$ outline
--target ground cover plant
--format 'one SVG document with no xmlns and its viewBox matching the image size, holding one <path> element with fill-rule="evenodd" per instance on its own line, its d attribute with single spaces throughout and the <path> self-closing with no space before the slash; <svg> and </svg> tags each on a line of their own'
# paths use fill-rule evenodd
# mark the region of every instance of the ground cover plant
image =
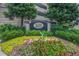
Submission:
<svg viewBox="0 0 79 59">
<path fill-rule="evenodd" d="M 5 42 L 1 43 L 0 42 L 0 46 L 2 50 L 2 51 L 8 55 L 10 55 L 12 51 L 14 48 L 14 47 L 19 46 L 25 43 L 25 41 L 29 39 L 36 40 L 40 38 L 42 36 L 21 36 L 23 37 L 18 37 Z M 43 37 L 47 39 L 48 38 L 50 37 Z"/>
<path fill-rule="evenodd" d="M 69 46 L 67 46 L 63 43 L 61 41 L 55 40 L 48 40 L 44 41 L 46 40 L 39 40 L 41 39 L 35 41 L 29 40 L 28 41 L 25 45 L 24 45 L 19 48 L 20 47 L 16 47 L 13 52 L 12 55 L 16 55 L 17 57 L 17 55 L 24 56 L 66 56 L 69 55 L 67 56 L 72 55 L 75 53 L 75 50 Z"/>
</svg>

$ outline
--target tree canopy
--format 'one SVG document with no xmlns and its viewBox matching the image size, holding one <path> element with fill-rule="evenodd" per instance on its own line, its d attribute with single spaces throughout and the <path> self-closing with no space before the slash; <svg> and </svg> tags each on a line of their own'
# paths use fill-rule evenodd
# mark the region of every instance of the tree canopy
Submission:
<svg viewBox="0 0 79 59">
<path fill-rule="evenodd" d="M 5 12 L 5 15 L 10 18 L 15 18 L 13 17 L 21 18 L 21 27 L 23 24 L 23 20 L 26 19 L 30 20 L 35 18 L 37 14 L 37 11 L 34 4 L 30 3 L 15 3 L 11 4 L 7 4 L 7 10 L 9 10 Z"/>
<path fill-rule="evenodd" d="M 52 3 L 50 4 L 48 4 L 48 10 L 46 14 L 46 18 L 47 17 L 51 20 L 55 20 L 59 23 L 68 23 L 72 21 L 77 19 L 79 17 L 79 13 L 78 4 L 72 3 L 55 3 L 57 4 Z"/>
</svg>

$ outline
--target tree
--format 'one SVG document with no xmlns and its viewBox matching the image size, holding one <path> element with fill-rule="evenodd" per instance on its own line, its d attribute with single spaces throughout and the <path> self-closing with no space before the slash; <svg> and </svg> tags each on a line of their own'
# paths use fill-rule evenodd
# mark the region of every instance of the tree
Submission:
<svg viewBox="0 0 79 59">
<path fill-rule="evenodd" d="M 8 4 L 7 6 L 7 10 L 9 10 L 5 12 L 5 15 L 10 18 L 12 19 L 12 18 L 16 17 L 21 19 L 21 26 L 23 26 L 23 20 L 26 19 L 31 20 L 35 18 L 37 14 L 37 11 L 34 4 L 30 3 L 15 3 L 11 4 Z"/>
<path fill-rule="evenodd" d="M 78 4 L 73 3 L 75 4 L 71 3 L 58 3 L 54 4 L 48 4 L 48 10 L 46 14 L 46 18 L 47 17 L 51 20 L 55 19 L 53 20 L 55 20 L 60 24 L 64 23 L 68 23 L 72 22 L 72 21 L 77 19 L 79 16 Z"/>
</svg>

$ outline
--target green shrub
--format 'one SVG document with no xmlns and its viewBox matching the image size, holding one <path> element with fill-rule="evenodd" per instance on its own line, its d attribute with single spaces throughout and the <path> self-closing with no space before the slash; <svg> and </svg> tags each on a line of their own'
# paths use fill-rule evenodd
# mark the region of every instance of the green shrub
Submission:
<svg viewBox="0 0 79 59">
<path fill-rule="evenodd" d="M 50 36 L 54 35 L 50 32 L 46 31 L 42 31 L 36 30 L 26 31 L 25 27 L 20 27 L 8 24 L 3 24 L 5 25 L 0 25 L 0 38 L 3 42 L 4 41 L 15 38 L 21 36 L 25 35 L 28 36 L 41 36 L 42 34 L 40 33 L 43 33 L 44 36 Z"/>
<path fill-rule="evenodd" d="M 18 29 L 25 31 L 25 28 L 24 27 L 20 27 L 9 24 L 3 24 L 5 25 L 0 25 L 0 33 L 7 31 L 14 30 L 20 30 Z"/>
<path fill-rule="evenodd" d="M 79 44 L 79 35 L 72 32 L 62 31 L 56 31 L 55 35 L 59 37 L 63 38 L 72 42 L 76 44 Z"/>
<path fill-rule="evenodd" d="M 68 27 L 64 27 L 61 25 L 55 25 L 53 26 L 52 27 L 52 31 L 53 35 L 54 35 L 61 38 L 68 40 L 76 44 L 79 44 L 79 30 L 70 28 L 70 30 Z"/>
<path fill-rule="evenodd" d="M 65 44 L 60 41 L 56 41 L 54 40 L 55 41 L 51 40 L 44 41 L 42 40 L 37 40 L 39 41 L 35 41 L 29 45 L 28 44 L 24 47 L 21 47 L 19 50 L 19 55 L 24 56 L 29 56 L 27 55 L 34 56 L 60 56 L 63 55 L 61 56 L 68 54 L 66 53 L 71 53 L 72 55 L 73 49 L 71 47 L 63 45 Z"/>
<path fill-rule="evenodd" d="M 16 29 L 16 27 L 12 25 L 8 24 L 3 24 L 5 25 L 0 25 L 0 32 L 3 32 L 7 30 L 7 31 Z"/>
<path fill-rule="evenodd" d="M 40 33 L 43 33 L 44 36 L 52 36 L 53 34 L 53 33 L 46 31 L 34 30 L 29 30 L 31 31 L 26 31 L 26 36 L 41 36 L 42 34 Z"/>
<path fill-rule="evenodd" d="M 36 36 L 34 35 L 39 36 L 40 35 L 40 31 L 32 30 L 28 31 L 26 31 L 26 36 Z"/>
<path fill-rule="evenodd" d="M 21 30 L 13 30 L 9 31 L 6 31 L 0 35 L 1 40 L 4 41 L 14 38 L 19 37 L 24 35 L 24 32 Z"/>
<path fill-rule="evenodd" d="M 8 24 L 3 24 L 5 25 L 0 25 L 0 38 L 3 42 L 4 41 L 17 37 L 22 36 L 25 34 L 25 27 L 20 27 Z"/>
<path fill-rule="evenodd" d="M 52 32 L 64 30 L 68 30 L 68 27 L 58 24 L 54 24 L 56 25 L 52 25 L 51 30 Z"/>
<path fill-rule="evenodd" d="M 76 34 L 79 34 L 79 30 L 75 29 L 72 29 L 68 32 L 72 32 Z"/>
</svg>

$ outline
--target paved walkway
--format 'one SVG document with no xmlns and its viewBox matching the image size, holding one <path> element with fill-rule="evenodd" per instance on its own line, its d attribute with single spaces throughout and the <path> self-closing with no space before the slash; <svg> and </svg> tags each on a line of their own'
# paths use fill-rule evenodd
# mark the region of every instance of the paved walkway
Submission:
<svg viewBox="0 0 79 59">
<path fill-rule="evenodd" d="M 8 56 L 2 52 L 0 47 L 0 56 Z"/>
</svg>

